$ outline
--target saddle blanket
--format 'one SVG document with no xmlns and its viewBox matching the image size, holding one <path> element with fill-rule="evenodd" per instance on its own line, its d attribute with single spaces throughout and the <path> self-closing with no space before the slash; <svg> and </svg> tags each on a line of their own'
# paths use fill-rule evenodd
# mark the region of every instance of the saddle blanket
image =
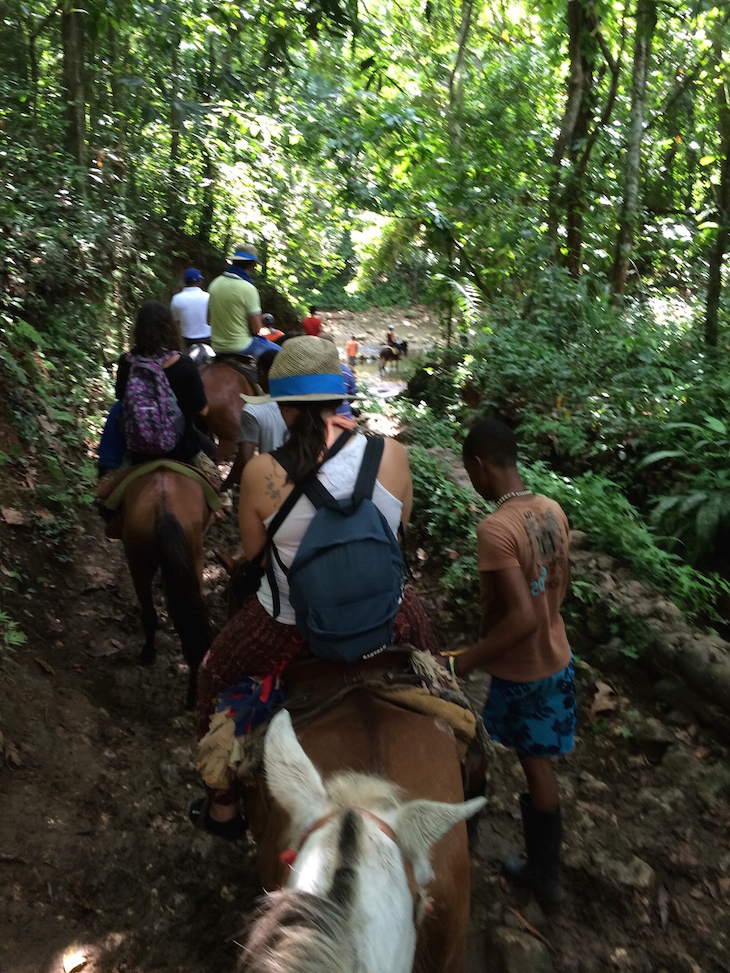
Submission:
<svg viewBox="0 0 730 973">
<path fill-rule="evenodd" d="M 197 481 L 203 490 L 204 496 L 207 504 L 212 511 L 216 512 L 222 508 L 223 502 L 218 492 L 204 475 L 194 467 L 175 461 L 162 458 L 117 471 L 101 481 L 97 488 L 97 496 L 105 508 L 112 510 L 117 510 L 121 504 L 127 487 L 137 479 L 156 470 L 163 468 L 179 473 Z M 105 496 L 107 489 L 111 491 Z"/>
<path fill-rule="evenodd" d="M 491 756 L 491 745 L 482 723 L 457 685 L 428 653 L 414 651 L 411 656 L 412 671 L 419 676 L 419 685 L 404 685 L 375 677 L 366 680 L 354 679 L 330 694 L 327 699 L 305 700 L 306 692 L 298 697 L 296 689 L 288 699 L 283 691 L 279 695 L 277 708 L 286 706 L 290 711 L 295 727 L 303 725 L 335 706 L 350 692 L 363 689 L 392 704 L 414 712 L 439 718 L 453 730 L 459 744 L 460 755 L 463 760 L 469 745 L 476 745 L 485 757 Z M 235 713 L 229 708 L 224 708 L 212 715 L 208 732 L 199 742 L 196 766 L 206 784 L 213 789 L 224 790 L 230 787 L 232 777 L 237 777 L 245 782 L 253 782 L 262 771 L 263 743 L 268 721 L 260 724 L 244 735 L 237 735 Z"/>
</svg>

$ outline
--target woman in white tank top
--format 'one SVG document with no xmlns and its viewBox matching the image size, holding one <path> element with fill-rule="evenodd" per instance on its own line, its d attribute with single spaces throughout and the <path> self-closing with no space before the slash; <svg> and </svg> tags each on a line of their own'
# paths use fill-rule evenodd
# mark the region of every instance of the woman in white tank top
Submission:
<svg viewBox="0 0 730 973">
<path fill-rule="evenodd" d="M 365 449 L 366 437 L 355 433 L 336 454 L 317 470 L 326 451 L 345 430 L 355 430 L 355 421 L 336 415 L 336 409 L 346 395 L 337 350 L 332 343 L 310 336 L 287 340 L 269 372 L 270 395 L 264 399 L 277 401 L 290 435 L 287 444 L 289 475 L 271 453 L 259 455 L 248 462 L 241 478 L 239 518 L 244 558 L 251 560 L 265 547 L 267 527 L 296 484 L 314 472 L 337 500 L 351 497 Z M 279 616 L 274 620 L 271 589 L 265 578 L 256 596 L 249 597 L 213 643 L 200 669 L 196 719 L 199 738 L 207 733 L 216 698 L 227 688 L 248 676 L 269 687 L 288 663 L 309 653 L 296 625 L 284 572 L 276 565 L 276 579 L 281 603 Z M 394 533 L 409 521 L 412 507 L 412 484 L 406 451 L 400 443 L 386 438 L 372 498 Z M 246 831 L 240 815 L 237 781 L 225 790 L 208 788 L 209 803 L 200 798 L 192 803 L 188 812 L 192 822 L 221 837 L 235 839 Z M 439 651 L 428 619 L 416 596 L 406 588 L 395 624 L 394 644 L 408 644 L 435 653 Z M 274 543 L 284 565 L 290 566 L 315 511 L 309 499 L 301 496 L 275 534 Z"/>
</svg>

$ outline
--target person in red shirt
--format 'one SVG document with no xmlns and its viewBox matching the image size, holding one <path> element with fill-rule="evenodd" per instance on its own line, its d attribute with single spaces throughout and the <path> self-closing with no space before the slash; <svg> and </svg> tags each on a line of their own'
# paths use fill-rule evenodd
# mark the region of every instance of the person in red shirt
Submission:
<svg viewBox="0 0 730 973">
<path fill-rule="evenodd" d="M 305 334 L 312 336 L 319 336 L 322 326 L 322 322 L 321 318 L 317 316 L 317 306 L 312 306 L 309 310 L 309 316 L 303 319 L 302 324 Z"/>
<path fill-rule="evenodd" d="M 348 364 L 350 368 L 354 368 L 356 364 L 356 358 L 358 350 L 358 343 L 354 335 L 350 339 L 346 344 L 346 352 L 348 360 Z"/>
</svg>

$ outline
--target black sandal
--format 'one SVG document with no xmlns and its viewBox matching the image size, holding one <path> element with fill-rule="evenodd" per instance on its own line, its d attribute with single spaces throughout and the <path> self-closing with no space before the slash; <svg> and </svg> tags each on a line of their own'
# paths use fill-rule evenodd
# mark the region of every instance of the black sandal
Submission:
<svg viewBox="0 0 730 973">
<path fill-rule="evenodd" d="M 207 797 L 199 797 L 191 800 L 188 805 L 187 812 L 188 818 L 195 827 L 212 835 L 231 842 L 238 841 L 245 836 L 247 829 L 246 823 L 240 814 L 227 822 L 218 822 L 211 818 L 209 812 L 210 802 Z"/>
</svg>

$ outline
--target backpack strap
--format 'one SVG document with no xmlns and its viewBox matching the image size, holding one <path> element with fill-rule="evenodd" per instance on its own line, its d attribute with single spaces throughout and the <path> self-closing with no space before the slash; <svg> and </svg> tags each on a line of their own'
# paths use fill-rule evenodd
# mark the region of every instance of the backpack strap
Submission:
<svg viewBox="0 0 730 973">
<path fill-rule="evenodd" d="M 290 512 L 296 502 L 302 495 L 306 495 L 317 509 L 325 505 L 340 510 L 340 504 L 319 481 L 316 474 L 321 466 L 340 451 L 353 434 L 353 430 L 345 430 L 326 453 L 314 472 L 294 488 L 287 499 L 271 521 L 267 530 L 267 541 L 256 561 L 269 550 L 274 557 L 267 557 L 265 570 L 272 594 L 272 601 L 274 612 L 273 617 L 278 618 L 281 606 L 279 592 L 274 573 L 273 560 L 275 558 L 284 575 L 288 576 L 288 570 L 283 563 L 273 542 L 273 537 Z M 293 463 L 284 445 L 270 454 L 289 474 Z"/>
<path fill-rule="evenodd" d="M 343 447 L 353 434 L 353 430 L 345 430 L 341 434 L 329 449 L 325 453 L 322 460 L 318 463 L 315 474 L 324 463 L 336 455 Z M 290 444 L 286 443 L 274 451 L 270 454 L 279 465 L 290 475 L 293 464 L 288 446 Z"/>
<path fill-rule="evenodd" d="M 266 557 L 264 569 L 271 589 L 274 613 L 273 617 L 277 618 L 280 612 L 280 599 L 273 569 L 273 559 L 267 555 L 270 550 L 283 568 L 273 541 L 273 537 L 303 493 L 303 489 L 300 485 L 294 487 L 289 495 L 274 516 L 268 527 L 266 540 L 261 550 L 253 559 L 254 563 L 260 564 L 262 559 Z"/>
<path fill-rule="evenodd" d="M 356 507 L 363 499 L 371 499 L 384 450 L 384 437 L 369 437 L 367 442 L 363 459 L 353 493 L 353 503 Z"/>
<path fill-rule="evenodd" d="M 368 437 L 363 458 L 354 489 L 351 502 L 353 509 L 357 507 L 363 499 L 371 499 L 384 448 L 384 439 L 380 437 Z M 342 503 L 334 498 L 315 475 L 314 476 L 309 478 L 302 484 L 305 494 L 317 509 L 325 507 L 335 510 L 342 511 L 343 507 Z M 340 439 L 333 445 L 338 446 Z M 331 451 L 326 458 L 331 458 Z"/>
</svg>

